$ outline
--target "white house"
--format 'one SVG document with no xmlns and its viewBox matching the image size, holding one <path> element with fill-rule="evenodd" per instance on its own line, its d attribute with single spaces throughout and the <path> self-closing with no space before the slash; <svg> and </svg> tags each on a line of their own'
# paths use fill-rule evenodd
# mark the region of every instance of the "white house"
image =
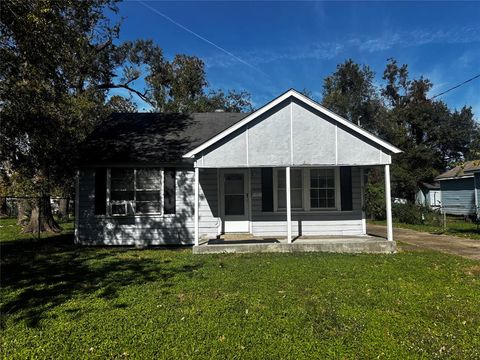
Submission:
<svg viewBox="0 0 480 360">
<path fill-rule="evenodd" d="M 428 207 L 431 209 L 440 209 L 441 205 L 442 205 L 441 198 L 440 183 L 436 182 L 432 183 L 426 183 L 424 182 L 419 185 L 419 188 L 415 196 L 416 204 Z"/>
<path fill-rule="evenodd" d="M 401 153 L 399 149 L 330 111 L 295 90 L 289 90 L 251 114 L 232 113 L 172 114 L 115 114 L 89 137 L 81 150 L 82 162 L 78 170 L 76 243 L 90 245 L 136 245 L 193 244 L 196 252 L 218 251 L 219 246 L 237 245 L 232 251 L 241 251 L 238 247 L 242 245 L 252 251 L 277 251 L 306 250 L 391 252 L 395 250 L 391 220 L 390 167 L 393 154 Z M 376 166 L 383 166 L 386 178 L 387 240 L 366 236 L 365 214 L 363 209 L 364 169 Z M 236 242 L 218 240 L 235 233 Z M 230 251 L 226 246 L 221 251 Z"/>
</svg>

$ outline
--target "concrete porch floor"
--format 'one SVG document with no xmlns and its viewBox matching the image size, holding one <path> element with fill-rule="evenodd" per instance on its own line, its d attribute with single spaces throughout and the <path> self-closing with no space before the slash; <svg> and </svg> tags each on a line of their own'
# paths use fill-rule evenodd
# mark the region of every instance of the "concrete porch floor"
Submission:
<svg viewBox="0 0 480 360">
<path fill-rule="evenodd" d="M 389 241 L 384 238 L 372 236 L 302 236 L 298 237 L 290 244 L 287 243 L 286 237 L 259 237 L 248 234 L 231 234 L 227 235 L 223 235 L 215 239 L 208 239 L 201 241 L 199 245 L 193 247 L 193 254 L 232 253 L 274 253 L 297 252 L 325 252 L 348 253 L 373 253 L 388 254 L 396 252 L 396 245 L 395 241 Z"/>
</svg>

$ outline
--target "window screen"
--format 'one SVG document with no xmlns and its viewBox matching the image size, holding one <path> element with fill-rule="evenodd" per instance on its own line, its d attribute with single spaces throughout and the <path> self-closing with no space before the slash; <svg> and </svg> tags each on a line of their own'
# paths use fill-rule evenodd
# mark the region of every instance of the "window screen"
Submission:
<svg viewBox="0 0 480 360">
<path fill-rule="evenodd" d="M 156 168 L 144 168 L 136 170 L 135 203 L 135 213 L 142 214 L 161 213 L 161 170 Z"/>
<path fill-rule="evenodd" d="M 291 205 L 292 209 L 303 209 L 303 178 L 301 169 L 290 169 L 291 180 Z M 286 169 L 279 169 L 277 173 L 277 209 L 286 209 Z"/>
</svg>

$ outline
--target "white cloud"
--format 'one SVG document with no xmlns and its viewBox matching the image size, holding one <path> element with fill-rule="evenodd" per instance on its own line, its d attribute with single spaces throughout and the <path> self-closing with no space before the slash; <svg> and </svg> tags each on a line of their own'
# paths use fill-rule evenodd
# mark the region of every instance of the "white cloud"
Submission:
<svg viewBox="0 0 480 360">
<path fill-rule="evenodd" d="M 395 48 L 400 48 L 415 47 L 430 44 L 449 44 L 472 43 L 480 42 L 480 26 L 466 26 L 462 27 L 458 27 L 447 30 L 427 30 L 393 31 L 386 32 L 380 36 L 374 37 L 358 36 L 335 41 L 313 43 L 273 50 L 265 49 L 260 49 L 243 52 L 240 56 L 247 59 L 256 66 L 279 61 L 293 61 L 310 59 L 321 60 L 326 60 L 331 59 L 343 53 L 347 54 L 355 50 L 362 52 L 370 53 L 383 51 Z M 206 67 L 229 67 L 238 64 L 232 58 L 225 55 L 220 55 L 205 58 Z M 464 61 L 467 62 L 471 59 L 465 58 Z"/>
</svg>

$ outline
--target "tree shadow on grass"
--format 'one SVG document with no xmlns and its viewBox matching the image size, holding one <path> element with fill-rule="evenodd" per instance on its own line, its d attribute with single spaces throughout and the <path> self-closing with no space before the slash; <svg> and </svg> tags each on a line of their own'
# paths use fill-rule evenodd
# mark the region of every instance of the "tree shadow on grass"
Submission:
<svg viewBox="0 0 480 360">
<path fill-rule="evenodd" d="M 98 297 L 108 300 L 116 299 L 121 288 L 129 285 L 142 284 L 155 281 L 168 292 L 168 288 L 173 285 L 172 278 L 181 273 L 191 274 L 201 266 L 201 264 L 186 264 L 172 262 L 158 258 L 147 258 L 140 256 L 143 250 L 128 248 L 99 248 L 74 246 L 72 234 L 63 234 L 46 239 L 40 240 L 23 240 L 1 243 L 1 283 L 4 294 L 16 294 L 3 297 L 1 309 L 1 329 L 5 326 L 6 319 L 14 315 L 17 321 L 24 320 L 28 326 L 35 327 L 45 317 L 47 312 L 74 297 L 96 293 Z M 128 252 L 128 256 L 121 255 Z"/>
</svg>

